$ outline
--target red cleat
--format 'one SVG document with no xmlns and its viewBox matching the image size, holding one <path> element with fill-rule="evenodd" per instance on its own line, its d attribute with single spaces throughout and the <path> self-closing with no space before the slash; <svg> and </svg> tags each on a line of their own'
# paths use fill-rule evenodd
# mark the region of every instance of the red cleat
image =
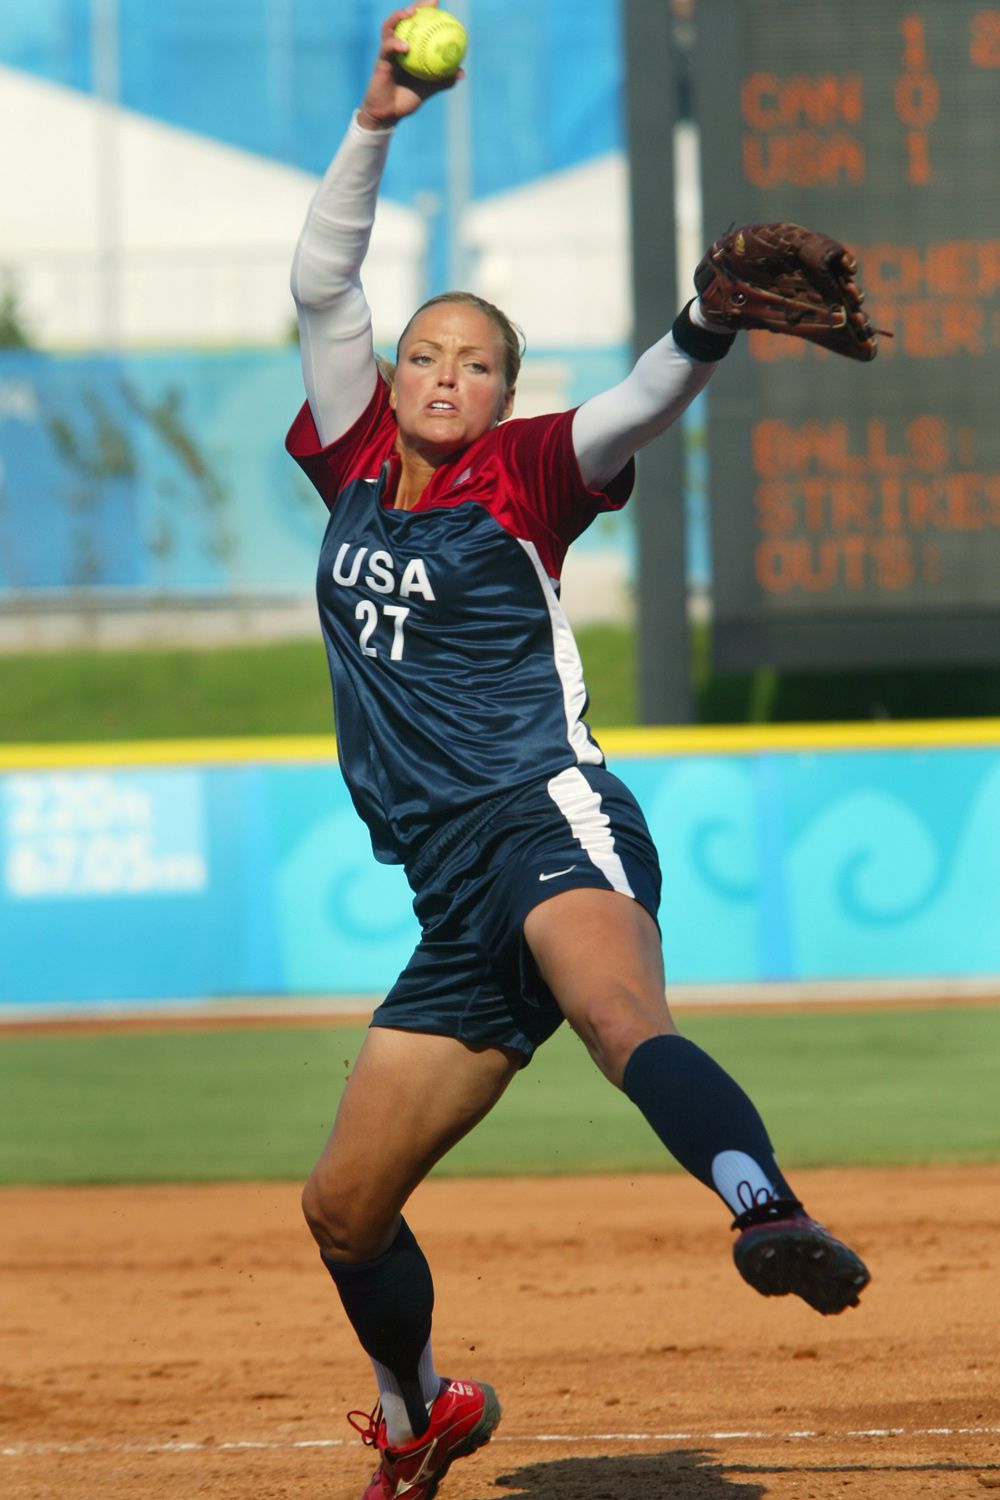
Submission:
<svg viewBox="0 0 1000 1500">
<path fill-rule="evenodd" d="M 825 1316 L 858 1305 L 860 1294 L 871 1278 L 861 1258 L 810 1217 L 796 1201 L 771 1200 L 748 1211 L 735 1220 L 732 1227 L 741 1231 L 733 1247 L 734 1261 L 742 1277 L 763 1296 L 795 1294 Z"/>
<path fill-rule="evenodd" d="M 488 1442 L 501 1417 L 501 1407 L 491 1386 L 470 1381 L 444 1382 L 431 1410 L 429 1427 L 420 1437 L 393 1450 L 388 1445 L 386 1426 L 379 1406 L 368 1418 L 361 1412 L 348 1413 L 348 1421 L 361 1433 L 364 1444 L 378 1449 L 380 1464 L 363 1494 L 362 1500 L 433 1500 L 442 1479 L 453 1461 L 471 1453 Z"/>
</svg>

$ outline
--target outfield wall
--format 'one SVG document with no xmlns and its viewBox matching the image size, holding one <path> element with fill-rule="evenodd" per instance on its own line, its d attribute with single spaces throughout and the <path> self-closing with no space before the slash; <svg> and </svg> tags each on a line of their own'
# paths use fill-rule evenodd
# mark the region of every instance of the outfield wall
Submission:
<svg viewBox="0 0 1000 1500">
<path fill-rule="evenodd" d="M 332 739 L 297 739 L 0 749 L 0 1013 L 259 996 L 382 995 L 406 960 L 417 934 L 402 871 L 375 863 L 336 766 Z M 614 768 L 633 789 L 647 814 L 664 865 L 664 948 L 669 980 L 687 986 L 902 980 L 983 980 L 1000 975 L 1000 720 L 923 724 L 613 731 L 600 736 Z"/>
</svg>

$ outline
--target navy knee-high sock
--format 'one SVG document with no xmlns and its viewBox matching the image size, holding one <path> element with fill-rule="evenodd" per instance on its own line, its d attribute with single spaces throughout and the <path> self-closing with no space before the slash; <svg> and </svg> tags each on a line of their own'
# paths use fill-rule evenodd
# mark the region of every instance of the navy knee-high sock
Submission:
<svg viewBox="0 0 1000 1500">
<path fill-rule="evenodd" d="M 343 1263 L 325 1255 L 321 1257 L 336 1285 L 346 1313 L 365 1352 L 389 1370 L 398 1382 L 415 1437 L 427 1430 L 429 1418 L 421 1390 L 418 1371 L 422 1353 L 430 1338 L 434 1297 L 432 1276 L 423 1252 L 404 1220 L 395 1240 L 381 1256 L 367 1262 Z"/>
<path fill-rule="evenodd" d="M 647 1039 L 634 1050 L 625 1068 L 622 1087 L 673 1156 L 690 1173 L 716 1191 L 737 1215 L 770 1197 L 792 1200 L 796 1197 L 778 1168 L 763 1120 L 744 1091 L 708 1054 L 684 1037 L 665 1035 Z"/>
</svg>

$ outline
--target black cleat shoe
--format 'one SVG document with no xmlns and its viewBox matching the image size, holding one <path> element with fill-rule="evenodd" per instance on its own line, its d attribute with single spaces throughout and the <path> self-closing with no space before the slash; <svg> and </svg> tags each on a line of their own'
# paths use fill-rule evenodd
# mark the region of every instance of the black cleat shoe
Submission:
<svg viewBox="0 0 1000 1500">
<path fill-rule="evenodd" d="M 734 1220 L 732 1227 L 741 1231 L 733 1247 L 734 1262 L 743 1279 L 763 1296 L 797 1295 L 823 1315 L 836 1314 L 859 1303 L 860 1294 L 870 1279 L 868 1269 L 856 1254 L 805 1213 L 800 1203 L 793 1200 L 773 1200 L 752 1208 Z"/>
</svg>

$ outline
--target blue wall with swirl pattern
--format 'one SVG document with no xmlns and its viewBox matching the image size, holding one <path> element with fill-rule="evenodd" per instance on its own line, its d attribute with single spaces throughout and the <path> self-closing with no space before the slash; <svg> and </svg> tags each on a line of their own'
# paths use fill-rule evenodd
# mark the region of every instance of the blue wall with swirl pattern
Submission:
<svg viewBox="0 0 1000 1500">
<path fill-rule="evenodd" d="M 253 742 L 0 752 L 0 1006 L 13 1010 L 253 996 L 382 995 L 408 956 L 417 932 L 402 871 L 375 864 L 336 767 L 332 741 Z M 640 754 L 642 731 L 607 735 L 611 765 L 635 792 L 648 817 L 664 868 L 663 934 L 668 979 L 682 985 L 1000 975 L 1000 725 L 982 720 L 975 725 L 897 726 L 889 736 L 860 727 L 826 743 L 819 725 L 811 745 L 717 730 L 709 746 L 678 731 L 660 733 L 672 749 Z"/>
</svg>

